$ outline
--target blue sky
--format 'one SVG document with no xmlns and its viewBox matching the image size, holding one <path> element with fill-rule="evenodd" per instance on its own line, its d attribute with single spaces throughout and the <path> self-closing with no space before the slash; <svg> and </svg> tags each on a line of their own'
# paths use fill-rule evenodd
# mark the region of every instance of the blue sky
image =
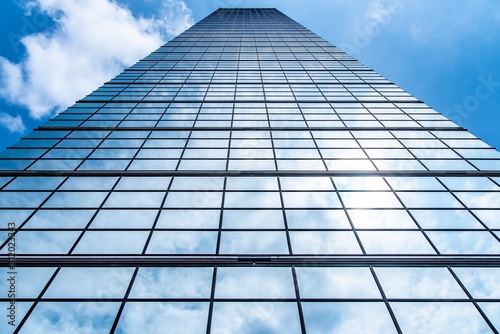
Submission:
<svg viewBox="0 0 500 334">
<path fill-rule="evenodd" d="M 500 6 L 497 0 L 461 0 L 459 5 L 454 0 L 362 0 L 354 1 L 338 0 L 322 1 L 278 0 L 89 0 L 1 0 L 0 6 L 0 151 L 12 144 L 57 113 L 116 75 L 125 67 L 133 63 L 219 7 L 276 7 L 295 20 L 353 56 L 496 148 L 500 148 L 500 61 Z"/>
</svg>

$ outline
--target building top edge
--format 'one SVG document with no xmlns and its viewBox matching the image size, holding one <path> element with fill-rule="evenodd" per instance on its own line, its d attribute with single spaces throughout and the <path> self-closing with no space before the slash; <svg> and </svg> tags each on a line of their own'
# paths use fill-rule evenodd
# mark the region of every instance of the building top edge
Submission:
<svg viewBox="0 0 500 334">
<path fill-rule="evenodd" d="M 273 7 L 219 7 L 218 10 L 222 10 L 237 9 L 251 10 L 252 9 L 265 9 L 269 10 L 269 9 L 273 10 L 277 10 L 277 8 Z"/>
</svg>

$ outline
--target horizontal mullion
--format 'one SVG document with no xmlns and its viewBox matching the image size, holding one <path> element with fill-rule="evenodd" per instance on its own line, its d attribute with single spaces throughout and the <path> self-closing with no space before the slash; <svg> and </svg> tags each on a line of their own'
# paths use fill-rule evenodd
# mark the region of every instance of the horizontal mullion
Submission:
<svg viewBox="0 0 500 334">
<path fill-rule="evenodd" d="M 111 82 L 107 82 L 104 84 L 117 85 L 127 84 L 134 85 L 159 85 L 157 86 L 177 84 L 188 85 L 243 85 L 293 85 L 297 84 L 314 86 L 323 84 L 324 85 L 336 86 L 353 85 L 374 85 L 372 86 L 381 85 L 387 85 L 392 83 L 384 82 L 370 82 L 365 79 L 360 79 L 354 82 L 351 82 L 347 80 L 336 79 L 338 82 L 312 80 L 303 81 L 292 79 L 284 79 L 281 81 L 272 82 L 264 80 L 260 81 L 239 81 L 236 79 L 229 81 L 221 81 L 217 79 L 208 81 L 185 81 L 187 80 L 167 82 L 145 81 L 136 82 L 141 78 L 138 78 L 130 81 L 126 80 Z"/>
<path fill-rule="evenodd" d="M 320 69 L 269 69 L 264 68 L 254 69 L 245 69 L 241 68 L 227 69 L 213 69 L 191 68 L 187 69 L 175 68 L 168 69 L 152 68 L 128 68 L 121 73 L 134 72 L 153 72 L 158 71 L 169 72 L 173 71 L 186 72 L 198 72 L 196 71 L 204 72 L 208 71 L 223 72 L 274 72 L 278 71 L 293 72 L 320 72 L 331 71 L 338 72 L 336 71 L 345 72 L 359 72 L 357 71 L 366 72 L 371 72 L 376 73 L 372 69 L 366 68 L 358 68 Z"/>
<path fill-rule="evenodd" d="M 466 131 L 466 129 L 459 127 L 422 127 L 418 128 L 414 127 L 337 127 L 334 128 L 330 127 L 256 127 L 80 127 L 68 127 L 48 126 L 42 125 L 35 130 L 41 130 L 52 131 L 56 130 L 63 131 L 232 131 L 230 130 L 239 131 L 333 131 L 331 132 L 338 131 Z"/>
<path fill-rule="evenodd" d="M 79 100 L 75 103 L 148 103 L 211 103 L 271 103 L 276 104 L 281 103 L 285 104 L 290 103 L 308 103 L 312 104 L 327 103 L 367 103 L 371 104 L 378 103 L 382 104 L 387 103 L 402 103 L 400 104 L 409 103 L 420 103 L 424 106 L 425 104 L 420 101 L 396 100 L 343 100 L 333 99 L 311 100 L 300 100 L 294 99 L 284 100 L 272 99 L 243 100 L 237 99 L 221 100 L 208 100 L 204 99 L 196 100 L 186 100 L 166 99 L 156 100 L 152 99 L 120 100 L 111 100 L 107 99 L 101 100 Z"/>
<path fill-rule="evenodd" d="M 477 267 L 498 267 L 500 263 L 500 256 L 466 256 L 424 255 L 404 256 L 396 255 L 374 256 L 365 255 L 361 256 L 321 256 L 315 255 L 309 256 L 275 255 L 250 256 L 242 255 L 238 256 L 214 255 L 199 256 L 185 255 L 168 256 L 160 255 L 144 255 L 138 256 L 134 255 L 112 256 L 103 254 L 93 255 L 69 255 L 65 256 L 55 255 L 28 256 L 16 255 L 16 267 L 28 267 L 71 266 L 75 267 L 126 266 L 162 267 L 177 266 L 185 267 L 196 266 L 247 266 L 251 265 L 268 266 L 286 266 L 315 267 L 332 266 L 336 267 L 373 266 L 420 267 L 440 267 L 444 266 Z M 9 257 L 4 255 L 0 257 L 0 266 L 9 267 Z"/>
<path fill-rule="evenodd" d="M 496 177 L 500 176 L 500 171 L 471 171 L 467 170 L 461 171 L 452 170 L 448 171 L 403 171 L 399 170 L 369 171 L 354 171 L 350 170 L 330 171 L 312 171 L 308 170 L 296 171 L 274 171 L 254 170 L 232 171 L 216 170 L 210 171 L 198 170 L 128 170 L 124 171 L 120 170 L 79 170 L 75 171 L 65 170 L 0 170 L 0 177 L 5 176 L 418 176 L 462 176 L 466 177 L 473 176 L 487 176 Z"/>
</svg>

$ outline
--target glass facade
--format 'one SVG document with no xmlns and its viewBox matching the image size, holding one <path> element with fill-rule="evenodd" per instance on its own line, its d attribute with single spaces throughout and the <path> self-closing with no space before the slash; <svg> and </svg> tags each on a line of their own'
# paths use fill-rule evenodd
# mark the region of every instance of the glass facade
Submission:
<svg viewBox="0 0 500 334">
<path fill-rule="evenodd" d="M 499 333 L 500 317 L 500 153 L 408 93 L 275 9 L 219 9 L 75 104 L 0 154 L 0 307 L 3 311 L 0 332 L 28 333 L 445 333 Z"/>
</svg>

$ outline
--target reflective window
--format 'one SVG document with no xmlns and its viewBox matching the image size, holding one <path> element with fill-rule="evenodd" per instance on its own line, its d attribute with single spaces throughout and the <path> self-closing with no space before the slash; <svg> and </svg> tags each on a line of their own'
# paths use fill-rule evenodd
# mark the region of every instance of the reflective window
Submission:
<svg viewBox="0 0 500 334">
<path fill-rule="evenodd" d="M 217 234 L 213 232 L 187 231 L 156 231 L 153 235 L 146 251 L 147 254 L 213 254 L 215 250 L 217 238 Z"/>
<path fill-rule="evenodd" d="M 265 8 L 221 8 L 87 95 L 0 154 L 0 253 L 11 266 L 16 253 L 16 333 L 157 333 L 487 333 L 500 331 L 498 255 L 500 251 L 500 152 L 388 80 L 280 12 Z M 11 268 L 3 267 L 0 285 L 3 296 L 0 307 L 8 308 Z M 0 333 L 14 331 L 6 320 L 0 323 Z"/>
<path fill-rule="evenodd" d="M 167 196 L 164 206 L 166 208 L 219 208 L 221 205 L 222 197 L 222 193 L 218 192 L 203 192 L 197 191 L 195 192 L 170 192 Z"/>
<path fill-rule="evenodd" d="M 419 232 L 407 231 L 360 231 L 358 234 L 365 249 L 368 254 L 435 254 L 435 252 L 423 235 Z"/>
<path fill-rule="evenodd" d="M 141 253 L 147 239 L 148 232 L 128 231 L 87 231 L 77 245 L 73 253 L 78 254 L 99 254 L 103 253 L 108 254 L 134 254 Z"/>
<path fill-rule="evenodd" d="M 69 177 L 66 181 L 60 188 L 62 190 L 108 190 L 112 188 L 118 179 L 117 177 Z"/>
<path fill-rule="evenodd" d="M 434 331 L 439 332 L 470 333 L 490 332 L 488 326 L 472 303 L 446 302 L 393 302 L 391 306 L 398 320 L 398 322 L 403 332 L 411 331 L 418 333 L 426 333 Z"/>
<path fill-rule="evenodd" d="M 226 190 L 278 190 L 278 186 L 277 179 L 273 177 L 257 177 L 259 178 L 251 177 L 228 177 L 227 179 Z"/>
<path fill-rule="evenodd" d="M 125 306 L 117 327 L 117 333 L 135 333 L 143 331 L 151 333 L 166 328 L 173 331 L 187 333 L 198 333 L 206 331 L 209 303 L 181 302 L 128 302 Z"/>
<path fill-rule="evenodd" d="M 397 333 L 388 311 L 384 303 L 378 302 L 307 302 L 302 303 L 302 305 L 307 333 L 345 333 L 349 332 L 370 333 Z"/>
<path fill-rule="evenodd" d="M 284 192 L 283 195 L 284 204 L 286 208 L 340 208 L 341 206 L 337 193 L 333 192 Z"/>
<path fill-rule="evenodd" d="M 359 229 L 413 229 L 417 227 L 408 213 L 403 210 L 375 210 L 377 209 L 365 210 L 348 210 L 348 213 L 355 227 Z"/>
<path fill-rule="evenodd" d="M 397 194 L 408 208 L 461 208 L 462 206 L 450 193 L 442 192 L 398 192 Z"/>
<path fill-rule="evenodd" d="M 490 232 L 472 231 L 429 231 L 427 234 L 442 254 L 496 254 L 500 253 L 500 243 Z"/>
<path fill-rule="evenodd" d="M 17 177 L 3 189 L 8 190 L 53 190 L 58 187 L 61 182 L 65 179 L 61 177 L 46 177 L 42 179 L 38 177 Z"/>
<path fill-rule="evenodd" d="M 44 205 L 45 208 L 66 208 L 70 207 L 90 208 L 94 208 L 99 207 L 107 195 L 107 193 L 103 192 L 55 192 Z"/>
<path fill-rule="evenodd" d="M 375 268 L 375 271 L 385 293 L 388 298 L 436 299 L 456 299 L 467 298 L 464 292 L 450 273 L 447 268 Z"/>
<path fill-rule="evenodd" d="M 472 208 L 493 208 L 500 203 L 500 192 L 456 192 L 456 194 L 459 198 L 467 207 Z"/>
<path fill-rule="evenodd" d="M 22 231 L 16 234 L 16 254 L 67 254 L 80 235 L 79 231 L 27 231 Z M 1 251 L 2 254 L 6 254 L 8 249 L 6 246 Z"/>
<path fill-rule="evenodd" d="M 211 290 L 213 272 L 213 268 L 184 268 L 141 268 L 136 276 L 129 298 L 209 298 Z"/>
<path fill-rule="evenodd" d="M 39 331 L 46 333 L 61 333 L 75 331 L 93 333 L 102 333 L 110 331 L 119 309 L 121 303 L 115 302 L 39 302 L 24 325 L 22 331 L 29 333 L 35 333 Z"/>
<path fill-rule="evenodd" d="M 61 228 L 82 228 L 86 226 L 91 219 L 95 212 L 95 210 L 39 210 L 30 219 L 25 226 L 25 228 L 46 228 L 50 229 Z"/>
<path fill-rule="evenodd" d="M 214 306 L 211 331 L 215 333 L 238 332 L 261 333 L 265 332 L 270 334 L 274 333 L 278 334 L 284 332 L 293 334 L 302 332 L 300 325 L 296 303 L 274 302 L 216 302 Z"/>
<path fill-rule="evenodd" d="M 497 277 L 500 273 L 500 268 L 453 268 L 453 270 L 457 275 L 468 291 L 474 298 L 483 299 L 498 299 L 500 295 L 500 282 Z"/>
<path fill-rule="evenodd" d="M 220 217 L 220 210 L 187 210 L 183 209 L 181 210 L 163 210 L 158 220 L 156 227 L 159 228 L 179 228 L 183 229 L 198 228 L 218 228 Z"/>
<path fill-rule="evenodd" d="M 347 208 L 401 208 L 402 206 L 398 200 L 393 193 L 387 192 L 341 192 L 340 195 L 344 203 Z"/>
<path fill-rule="evenodd" d="M 290 229 L 313 229 L 318 228 L 347 229 L 351 227 L 346 215 L 343 210 L 286 210 L 287 224 Z"/>
<path fill-rule="evenodd" d="M 37 298 L 49 280 L 55 272 L 55 268 L 24 268 L 20 267 L 16 269 L 16 296 L 19 298 Z M 10 281 L 6 279 L 0 281 L 0 287 L 4 290 L 0 293 L 1 298 L 9 298 Z M 8 272 L 13 272 L 8 268 L 0 268 L 0 271 L 5 277 L 9 278 Z M 37 279 L 33 279 L 35 276 Z"/>
<path fill-rule="evenodd" d="M 224 207 L 229 208 L 277 208 L 281 207 L 280 197 L 278 192 L 228 192 L 225 195 Z"/>
<path fill-rule="evenodd" d="M 386 179 L 394 190 L 398 191 L 399 190 L 446 190 L 435 178 L 425 177 L 387 177 Z"/>
<path fill-rule="evenodd" d="M 171 177 L 122 177 L 114 190 L 166 190 L 170 182 Z"/>
<path fill-rule="evenodd" d="M 333 298 L 337 299 L 368 298 L 382 298 L 369 268 L 332 268 L 317 267 L 313 268 L 296 268 L 301 298 L 307 298 L 326 299 Z"/>
<path fill-rule="evenodd" d="M 337 189 L 342 190 L 389 190 L 389 188 L 382 177 L 335 177 L 334 180 Z"/>
<path fill-rule="evenodd" d="M 285 232 L 273 232 L 269 231 L 263 232 L 255 232 L 251 231 L 239 232 L 221 232 L 220 254 L 289 254 L 286 237 Z"/>
<path fill-rule="evenodd" d="M 290 232 L 290 236 L 292 245 L 293 254 L 307 254 L 311 255 L 316 254 L 316 255 L 323 254 L 327 255 L 340 254 L 360 254 L 361 250 L 357 241 L 353 233 L 345 231 L 331 232 L 327 232 L 317 231 L 311 232 Z"/>
<path fill-rule="evenodd" d="M 159 192 L 112 192 L 104 204 L 104 207 L 109 208 L 115 208 L 119 207 L 128 208 L 156 208 L 160 207 L 165 193 Z"/>
<path fill-rule="evenodd" d="M 215 177 L 175 177 L 172 183 L 171 190 L 200 190 L 209 191 L 222 190 L 223 186 L 223 178 Z"/>
<path fill-rule="evenodd" d="M 46 292 L 44 293 L 43 298 L 59 298 L 63 299 L 76 298 L 120 298 L 124 296 L 130 282 L 134 268 L 73 268 L 65 267 L 60 270 Z"/>
<path fill-rule="evenodd" d="M 216 298 L 293 298 L 295 297 L 294 285 L 290 268 L 269 268 L 259 267 L 237 268 L 228 268 L 222 267 L 217 269 L 217 277 L 215 295 Z"/>
<path fill-rule="evenodd" d="M 0 208 L 35 208 L 39 206 L 47 197 L 50 194 L 46 192 L 0 192 Z"/>
<path fill-rule="evenodd" d="M 226 229 L 284 229 L 283 213 L 279 210 L 224 210 L 222 227 Z"/>
<path fill-rule="evenodd" d="M 451 228 L 480 229 L 482 228 L 481 224 L 466 210 L 411 210 L 411 213 L 415 218 L 421 227 L 431 229 Z"/>
</svg>

